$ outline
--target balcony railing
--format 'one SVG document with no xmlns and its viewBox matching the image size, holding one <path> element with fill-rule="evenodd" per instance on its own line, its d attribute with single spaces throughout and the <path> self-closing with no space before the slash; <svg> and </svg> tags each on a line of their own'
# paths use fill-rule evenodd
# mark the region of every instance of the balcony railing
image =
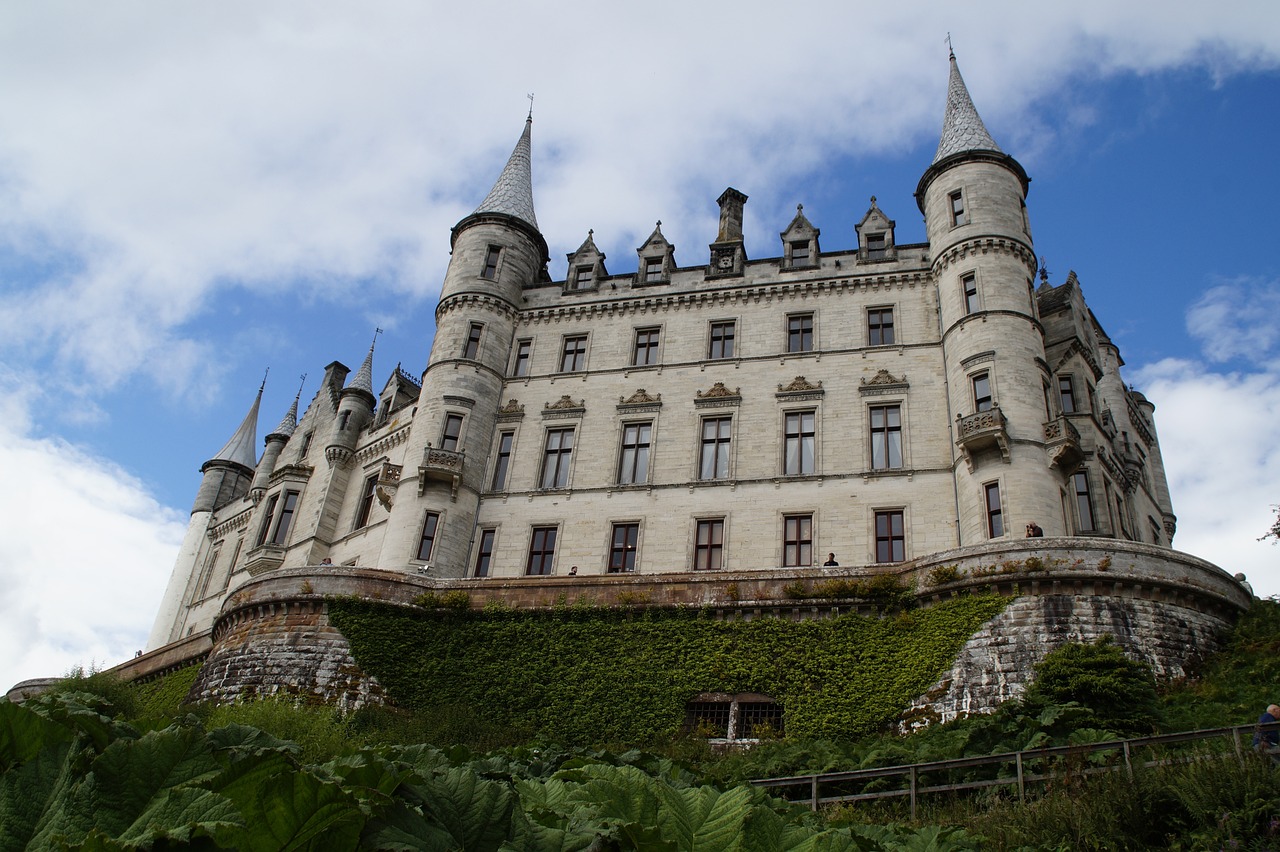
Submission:
<svg viewBox="0 0 1280 852">
<path fill-rule="evenodd" d="M 968 415 L 957 415 L 957 445 L 960 449 L 971 472 L 975 469 L 974 459 L 978 453 L 994 447 L 1000 451 L 1003 461 L 1008 462 L 1010 458 L 1005 417 L 997 405 L 993 405 L 990 409 Z"/>
<path fill-rule="evenodd" d="M 451 500 L 456 500 L 457 491 L 460 486 L 465 462 L 465 452 L 440 449 L 429 446 L 425 448 L 423 460 L 419 468 L 419 497 L 425 492 L 427 482 L 432 479 L 448 482 L 451 490 Z"/>
</svg>

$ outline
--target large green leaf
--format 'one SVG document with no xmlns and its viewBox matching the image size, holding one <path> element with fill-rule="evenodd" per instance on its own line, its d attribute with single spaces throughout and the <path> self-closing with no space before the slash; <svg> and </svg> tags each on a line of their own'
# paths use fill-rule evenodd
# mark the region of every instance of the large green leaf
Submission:
<svg viewBox="0 0 1280 852">
<path fill-rule="evenodd" d="M 72 732 L 66 727 L 21 705 L 7 702 L 0 702 L 0 772 L 31 759 L 47 746 L 57 743 L 68 743 L 72 738 Z"/>
<path fill-rule="evenodd" d="M 665 784 L 656 784 L 656 790 L 661 803 L 658 815 L 658 821 L 663 837 L 673 842 L 678 849 L 711 852 L 728 852 L 737 848 L 743 832 L 743 824 L 752 808 L 752 793 L 748 787 L 736 787 L 723 793 L 711 787 L 677 789 Z"/>
<path fill-rule="evenodd" d="M 442 827 L 432 822 L 417 808 L 412 807 L 402 800 L 396 800 L 381 814 L 367 822 L 361 837 L 361 848 L 388 850 L 395 852 L 452 852 L 460 848 L 452 835 Z"/>
<path fill-rule="evenodd" d="M 355 798 L 336 783 L 326 781 L 290 765 L 280 755 L 271 755 L 235 783 L 223 788 L 224 795 L 231 792 L 244 820 L 244 827 L 218 832 L 220 842 L 246 852 L 275 852 L 279 850 L 315 850 L 319 852 L 339 852 L 356 849 L 366 818 Z M 278 771 L 271 773 L 266 770 L 273 766 Z"/>
<path fill-rule="evenodd" d="M 516 797 L 511 788 L 504 784 L 484 779 L 464 767 L 454 767 L 436 777 L 405 785 L 401 788 L 413 791 L 421 803 L 425 817 L 446 830 L 460 847 L 467 850 L 497 850 L 509 835 L 511 819 Z"/>
<path fill-rule="evenodd" d="M 0 775 L 0 852 L 16 852 L 27 849 L 42 820 L 64 790 L 72 785 L 78 776 L 71 743 L 63 741 L 49 743 L 32 757 Z"/>
<path fill-rule="evenodd" d="M 260 754 L 268 752 L 282 752 L 297 755 L 302 748 L 296 743 L 280 739 L 255 727 L 234 723 L 211 730 L 207 735 L 211 746 L 216 750 L 231 752 L 233 755 L 244 754 Z"/>
</svg>

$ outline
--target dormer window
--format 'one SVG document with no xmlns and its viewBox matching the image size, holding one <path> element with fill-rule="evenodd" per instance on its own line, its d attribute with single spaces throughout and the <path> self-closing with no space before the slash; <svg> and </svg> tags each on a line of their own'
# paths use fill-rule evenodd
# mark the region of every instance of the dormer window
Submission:
<svg viewBox="0 0 1280 852">
<path fill-rule="evenodd" d="M 593 276 L 593 268 L 590 266 L 579 266 L 576 270 L 573 285 L 574 289 L 587 289 L 591 287 Z"/>
<path fill-rule="evenodd" d="M 796 269 L 811 268 L 817 265 L 820 254 L 819 239 L 820 231 L 811 224 L 803 213 L 803 205 L 797 205 L 797 213 L 785 231 L 780 234 L 783 241 L 784 255 L 782 269 Z"/>
<path fill-rule="evenodd" d="M 791 265 L 795 267 L 803 266 L 807 266 L 811 264 L 810 247 L 808 241 L 800 241 L 791 243 Z"/>
<path fill-rule="evenodd" d="M 886 235 L 883 233 L 869 233 L 867 236 L 867 259 L 882 259 L 886 257 Z"/>
<path fill-rule="evenodd" d="M 596 246 L 593 239 L 593 232 L 589 230 L 587 238 L 576 251 L 567 255 L 568 270 L 564 287 L 565 292 L 581 291 L 594 289 L 602 279 L 609 276 L 604 264 L 605 256 Z"/>
<path fill-rule="evenodd" d="M 661 281 L 663 278 L 663 263 L 661 257 L 646 257 L 644 263 L 644 279 L 645 283 Z"/>
</svg>

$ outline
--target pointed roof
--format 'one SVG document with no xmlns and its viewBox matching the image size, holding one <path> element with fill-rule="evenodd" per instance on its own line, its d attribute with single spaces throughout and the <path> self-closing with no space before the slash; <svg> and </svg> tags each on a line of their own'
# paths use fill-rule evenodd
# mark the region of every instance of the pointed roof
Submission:
<svg viewBox="0 0 1280 852">
<path fill-rule="evenodd" d="M 299 398 L 295 396 L 295 399 L 279 424 L 270 434 L 288 437 L 292 436 L 296 429 Z"/>
<path fill-rule="evenodd" d="M 932 162 L 936 164 L 948 156 L 963 152 L 981 150 L 1003 153 L 985 127 L 974 106 L 957 65 L 956 58 L 953 51 L 950 56 L 950 74 L 945 115 L 939 146 Z"/>
<path fill-rule="evenodd" d="M 255 468 L 257 463 L 256 448 L 256 430 L 263 389 L 260 388 L 249 411 L 236 431 L 224 446 L 209 462 L 222 461 L 235 463 L 250 469 Z"/>
<path fill-rule="evenodd" d="M 376 333 L 375 340 L 371 346 L 361 366 L 350 380 L 346 386 L 345 390 L 360 390 L 373 397 L 372 382 L 372 360 L 376 343 Z"/>
<path fill-rule="evenodd" d="M 472 215 L 483 213 L 502 213 L 521 220 L 538 230 L 533 202 L 531 178 L 531 131 L 532 121 L 531 117 L 526 120 L 525 128 L 500 176 L 488 195 Z"/>
</svg>

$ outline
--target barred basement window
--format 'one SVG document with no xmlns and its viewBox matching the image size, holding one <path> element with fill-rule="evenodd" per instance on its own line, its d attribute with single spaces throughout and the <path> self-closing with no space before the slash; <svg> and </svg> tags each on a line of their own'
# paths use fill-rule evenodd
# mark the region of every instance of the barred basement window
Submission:
<svg viewBox="0 0 1280 852">
<path fill-rule="evenodd" d="M 692 734 L 723 742 L 756 741 L 762 738 L 781 737 L 785 732 L 783 706 L 768 695 L 753 693 L 730 694 L 722 693 L 704 693 L 695 696 L 687 703 L 685 729 Z"/>
</svg>

